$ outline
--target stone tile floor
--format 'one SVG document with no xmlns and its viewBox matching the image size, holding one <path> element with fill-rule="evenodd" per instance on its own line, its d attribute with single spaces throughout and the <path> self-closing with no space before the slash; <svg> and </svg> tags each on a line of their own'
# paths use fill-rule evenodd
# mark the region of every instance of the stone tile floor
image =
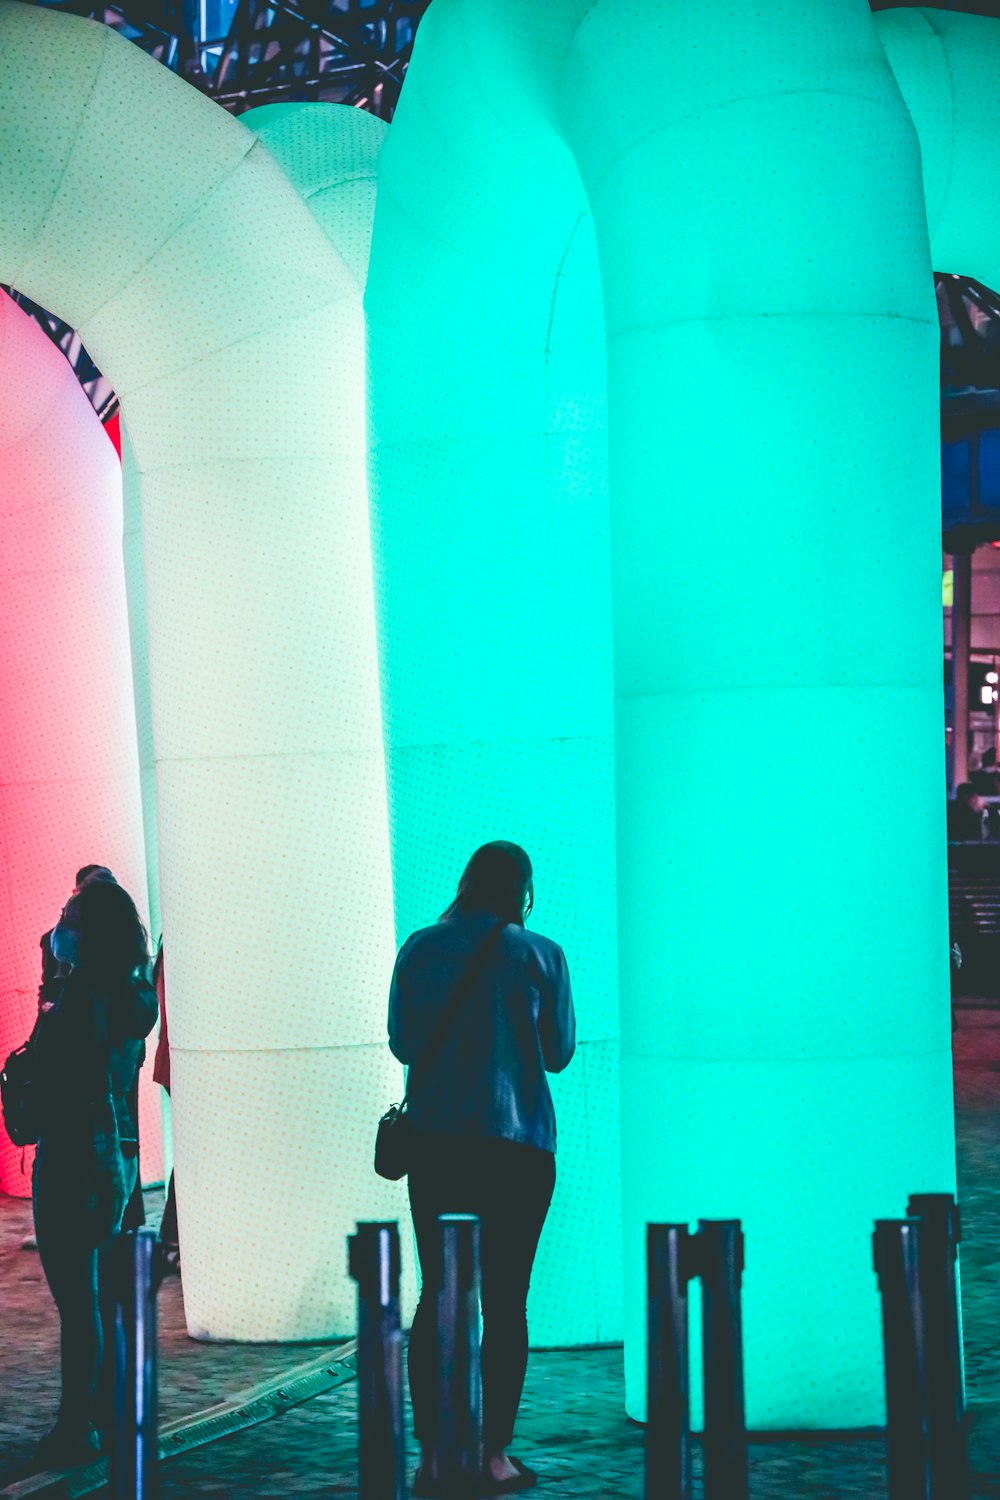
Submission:
<svg viewBox="0 0 1000 1500">
<path fill-rule="evenodd" d="M 959 1180 L 963 1217 L 963 1305 L 975 1496 L 1000 1498 L 1000 1361 L 996 1319 L 1000 1271 L 1000 1008 L 965 1001 L 955 1042 Z M 624 1421 L 621 1349 L 533 1353 L 518 1426 L 517 1453 L 544 1471 L 539 1494 L 563 1500 L 642 1496 L 642 1433 Z M 269 1422 L 169 1461 L 162 1472 L 162 1498 L 225 1496 L 233 1500 L 355 1496 L 356 1386 L 353 1382 Z M 48 1422 L 57 1400 L 57 1323 L 36 1255 L 19 1247 L 30 1226 L 30 1206 L 20 1199 L 0 1198 L 0 1494 Z M 310 1357 L 324 1346 L 196 1344 L 185 1336 L 180 1282 L 172 1278 L 160 1294 L 162 1420 L 193 1413 Z M 865 1437 L 750 1445 L 752 1500 L 882 1500 L 886 1492 L 882 1442 Z M 149 1194 L 150 1220 L 158 1216 L 159 1195 Z"/>
</svg>

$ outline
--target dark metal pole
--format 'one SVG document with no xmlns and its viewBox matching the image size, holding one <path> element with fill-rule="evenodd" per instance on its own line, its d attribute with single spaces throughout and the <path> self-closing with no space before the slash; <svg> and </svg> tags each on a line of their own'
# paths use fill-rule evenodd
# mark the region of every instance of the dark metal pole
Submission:
<svg viewBox="0 0 1000 1500">
<path fill-rule="evenodd" d="M 881 1292 L 886 1394 L 886 1439 L 889 1500 L 931 1500 L 931 1488 L 927 1425 L 924 1328 L 920 1279 L 919 1226 L 916 1220 L 877 1220 L 874 1232 L 874 1262 Z"/>
<path fill-rule="evenodd" d="M 439 1428 L 436 1459 L 441 1494 L 449 1499 L 479 1494 L 482 1461 L 481 1442 L 481 1378 L 479 1322 L 480 1262 L 479 1219 L 473 1215 L 441 1215 L 438 1220 L 442 1237 L 442 1279 L 438 1302 Z"/>
<path fill-rule="evenodd" d="M 959 1208 L 951 1194 L 917 1194 L 910 1196 L 906 1214 L 918 1221 L 920 1283 L 923 1305 L 926 1360 L 927 1408 L 932 1493 L 936 1500 L 967 1500 L 971 1487 L 964 1416 L 962 1344 L 956 1270 L 958 1247 L 961 1238 Z"/>
<path fill-rule="evenodd" d="M 156 1234 L 151 1229 L 119 1235 L 112 1246 L 114 1287 L 114 1424 L 109 1465 L 110 1491 L 115 1500 L 157 1500 L 159 1492 L 157 1416 L 157 1334 L 156 1293 L 158 1284 Z"/>
<path fill-rule="evenodd" d="M 647 1231 L 647 1403 L 645 1446 L 645 1500 L 691 1500 L 688 1304 L 688 1283 L 691 1272 L 691 1238 L 687 1224 L 648 1224 Z"/>
<path fill-rule="evenodd" d="M 704 1383 L 704 1500 L 748 1500 L 748 1468 L 745 1421 L 741 1302 L 741 1280 L 744 1263 L 743 1234 L 738 1220 L 710 1221 L 700 1220 L 697 1241 L 697 1262 L 702 1284 Z"/>
<path fill-rule="evenodd" d="M 399 1299 L 400 1253 L 398 1226 L 393 1222 L 362 1222 L 348 1241 L 348 1271 L 358 1285 L 359 1500 L 406 1500 L 402 1373 L 402 1336 Z"/>
</svg>

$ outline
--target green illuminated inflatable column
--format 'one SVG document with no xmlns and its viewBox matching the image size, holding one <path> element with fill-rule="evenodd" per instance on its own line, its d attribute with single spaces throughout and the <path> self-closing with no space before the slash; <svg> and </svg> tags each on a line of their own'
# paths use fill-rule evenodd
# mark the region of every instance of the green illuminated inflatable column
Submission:
<svg viewBox="0 0 1000 1500">
<path fill-rule="evenodd" d="M 878 13 L 873 19 L 919 138 L 932 262 L 936 272 L 969 275 L 994 288 L 1000 286 L 1000 89 L 1000 20 L 940 10 L 899 8 Z"/>
<path fill-rule="evenodd" d="M 566 145 L 551 127 L 525 128 L 524 111 L 538 124 L 539 93 L 495 43 L 512 21 L 494 9 L 435 1 L 418 32 L 413 63 L 383 152 L 368 287 L 370 504 L 398 940 L 435 921 L 451 899 L 468 855 L 489 838 L 513 839 L 528 849 L 536 871 L 536 907 L 528 924 L 564 945 L 577 1003 L 579 1047 L 571 1066 L 552 1081 L 559 1127 L 559 1184 L 538 1253 L 530 1307 L 532 1338 L 547 1345 L 621 1338 L 621 1299 L 610 586 L 607 499 L 605 354 L 599 275 L 589 211 Z M 455 108 L 454 78 L 465 65 L 465 24 L 482 68 L 469 110 Z"/>
<path fill-rule="evenodd" d="M 437 0 L 424 23 L 384 161 L 369 290 L 376 576 L 396 870 L 443 843 L 432 829 L 453 783 L 471 808 L 488 807 L 494 742 L 543 736 L 532 686 L 565 660 L 542 625 L 525 634 L 547 647 L 514 679 L 495 675 L 499 580 L 522 621 L 519 569 L 528 547 L 502 553 L 524 492 L 536 527 L 561 529 L 546 580 L 553 618 L 576 569 L 600 570 L 600 532 L 553 503 L 571 460 L 554 454 L 549 475 L 484 491 L 480 474 L 528 450 L 523 395 L 544 369 L 548 346 L 516 331 L 548 275 L 537 226 L 579 201 L 577 174 L 595 218 L 606 322 L 615 688 L 628 1405 L 643 1415 L 643 1222 L 739 1215 L 750 1245 L 745 1290 L 748 1414 L 755 1427 L 838 1427 L 878 1421 L 882 1411 L 878 1308 L 869 1250 L 872 1218 L 901 1212 L 911 1190 L 954 1187 L 942 798 L 936 320 L 917 139 L 863 0 L 673 7 L 657 28 L 634 0 L 546 6 Z M 536 818 L 551 805 L 564 827 L 589 801 L 579 778 L 569 773 L 517 782 Z M 449 119 L 448 78 L 474 67 L 479 105 L 469 119 Z M 402 287 L 406 253 L 431 265 L 406 312 L 392 318 L 386 289 Z M 907 806 L 888 831 L 879 795 L 889 771 Z M 409 610 L 400 601 L 402 534 L 415 562 Z M 594 946 L 595 921 L 554 934 Z M 542 1281 L 533 1308 L 552 1309 L 558 1289 Z M 567 1267 L 586 1251 L 567 1236 Z M 422 721 L 418 694 L 437 681 Z M 417 867 L 443 870 L 439 852 Z"/>
<path fill-rule="evenodd" d="M 723 2 L 680 8 L 636 50 L 634 4 L 609 0 L 592 7 L 575 36 L 562 77 L 561 107 L 595 215 L 607 319 L 614 606 L 628 1409 L 643 1413 L 643 1222 L 739 1216 L 748 1241 L 744 1291 L 748 1421 L 758 1428 L 850 1427 L 882 1418 L 882 1374 L 870 1238 L 873 1218 L 903 1212 L 909 1191 L 954 1189 L 943 808 L 936 315 L 916 136 L 862 0 L 771 0 L 761 8 Z M 642 98 L 641 115 L 617 103 Z"/>
</svg>

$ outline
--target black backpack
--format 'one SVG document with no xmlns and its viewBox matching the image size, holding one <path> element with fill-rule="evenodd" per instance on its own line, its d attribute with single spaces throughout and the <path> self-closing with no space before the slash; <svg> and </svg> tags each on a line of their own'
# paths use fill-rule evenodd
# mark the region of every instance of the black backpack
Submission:
<svg viewBox="0 0 1000 1500">
<path fill-rule="evenodd" d="M 34 1031 L 27 1042 L 9 1055 L 0 1074 L 0 1099 L 5 1127 L 13 1145 L 23 1148 L 37 1143 L 39 1131 L 36 1111 L 33 1046 L 34 1036 Z"/>
</svg>

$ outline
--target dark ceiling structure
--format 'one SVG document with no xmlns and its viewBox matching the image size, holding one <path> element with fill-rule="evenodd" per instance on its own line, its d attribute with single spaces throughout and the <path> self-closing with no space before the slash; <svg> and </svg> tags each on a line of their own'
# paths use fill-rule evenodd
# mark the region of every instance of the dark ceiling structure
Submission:
<svg viewBox="0 0 1000 1500">
<path fill-rule="evenodd" d="M 83 0 L 59 0 L 51 7 L 94 19 L 115 30 L 234 113 L 266 103 L 325 100 L 359 106 L 391 120 L 411 51 L 414 33 L 430 0 L 120 0 L 115 4 L 92 5 Z"/>
</svg>

